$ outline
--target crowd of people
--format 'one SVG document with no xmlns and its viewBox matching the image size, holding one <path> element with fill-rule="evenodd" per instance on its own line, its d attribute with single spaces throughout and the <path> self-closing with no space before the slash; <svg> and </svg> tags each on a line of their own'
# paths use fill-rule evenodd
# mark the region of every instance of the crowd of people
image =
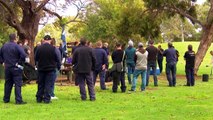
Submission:
<svg viewBox="0 0 213 120">
<path fill-rule="evenodd" d="M 102 41 L 97 41 L 94 45 L 85 38 L 81 38 L 80 43 L 76 42 L 72 48 L 72 69 L 75 75 L 75 84 L 79 86 L 81 98 L 83 101 L 87 99 L 86 86 L 87 84 L 90 101 L 96 101 L 95 88 L 98 75 L 100 79 L 100 90 L 109 90 L 105 84 L 106 76 L 107 71 L 112 78 L 112 92 L 116 93 L 120 84 L 121 92 L 126 92 L 127 88 L 125 81 L 125 74 L 127 73 L 128 84 L 132 85 L 128 92 L 136 91 L 137 80 L 140 74 L 141 76 L 141 83 L 140 90 L 144 92 L 149 84 L 149 76 L 153 74 L 154 86 L 158 87 L 158 77 L 157 75 L 161 73 L 163 69 L 163 58 L 166 57 L 166 71 L 165 71 L 169 87 L 176 87 L 176 65 L 178 61 L 179 54 L 172 44 L 173 43 L 168 43 L 168 49 L 163 50 L 159 44 L 158 48 L 154 46 L 154 40 L 149 40 L 146 48 L 143 43 L 139 42 L 136 49 L 134 46 L 134 42 L 131 40 L 128 41 L 128 48 L 120 43 L 116 43 L 115 50 L 111 52 L 112 67 L 109 67 L 110 51 L 108 47 L 108 43 L 102 43 Z M 57 98 L 54 93 L 54 84 L 57 78 L 57 72 L 61 69 L 63 56 L 66 56 L 61 49 L 55 46 L 55 40 L 50 35 L 46 35 L 44 38 L 42 43 L 39 42 L 34 49 L 34 55 L 35 65 L 38 72 L 38 81 L 37 79 L 38 89 L 36 95 L 36 99 L 37 103 L 50 103 L 52 99 Z M 27 104 L 22 98 L 21 92 L 22 80 L 22 72 L 23 68 L 19 67 L 25 62 L 29 62 L 29 56 L 31 52 L 27 39 L 24 44 L 17 44 L 17 38 L 16 34 L 10 34 L 9 37 L 10 41 L 4 44 L 0 50 L 0 62 L 4 65 L 5 71 L 4 99 L 3 97 L 4 104 L 10 102 L 10 96 L 13 85 L 15 85 L 15 96 L 16 104 Z M 188 50 L 184 53 L 184 58 L 186 62 L 185 69 L 187 82 L 186 86 L 195 86 L 194 73 L 194 68 L 195 54 L 192 45 L 188 45 Z"/>
</svg>

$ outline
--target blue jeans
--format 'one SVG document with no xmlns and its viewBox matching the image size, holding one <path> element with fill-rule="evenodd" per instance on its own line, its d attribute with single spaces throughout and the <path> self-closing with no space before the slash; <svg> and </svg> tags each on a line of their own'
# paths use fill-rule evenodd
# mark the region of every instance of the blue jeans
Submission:
<svg viewBox="0 0 213 120">
<path fill-rule="evenodd" d="M 154 86 L 157 86 L 158 84 L 157 78 L 156 67 L 156 61 L 150 61 L 149 63 L 148 61 L 147 68 L 147 74 L 146 78 L 147 76 L 146 81 L 146 86 L 150 85 L 149 84 L 149 78 L 150 72 L 150 68 L 152 68 L 153 72 Z"/>
<path fill-rule="evenodd" d="M 102 71 L 93 71 L 93 79 L 94 85 L 96 83 L 97 75 L 99 75 L 100 81 L 100 85 L 101 89 L 106 89 L 105 82 L 105 77 L 106 71 L 104 70 L 100 70 Z"/>
<path fill-rule="evenodd" d="M 55 70 L 51 71 L 39 71 L 38 74 L 39 75 L 38 78 L 38 90 L 36 95 L 37 101 L 37 102 L 41 102 L 43 99 L 43 101 L 48 103 L 49 101 L 50 103 L 50 99 L 51 95 L 50 97 L 51 90 L 51 86 L 53 82 L 55 79 Z"/>
<path fill-rule="evenodd" d="M 136 88 L 137 79 L 140 74 L 141 76 L 141 81 L 142 79 L 141 84 L 141 90 L 144 91 L 146 86 L 146 77 L 147 71 L 145 70 L 135 70 L 133 76 L 133 78 L 131 90 L 135 90 Z"/>
<path fill-rule="evenodd" d="M 187 80 L 187 84 L 185 85 L 190 86 L 194 86 L 195 81 L 194 76 L 194 69 L 192 68 L 185 68 L 186 76 Z"/>
<path fill-rule="evenodd" d="M 127 72 L 128 80 L 129 84 L 131 84 L 131 74 L 135 73 L 134 72 L 135 66 L 133 63 L 127 63 L 127 67 L 128 71 L 127 70 L 128 74 Z"/>
<path fill-rule="evenodd" d="M 166 63 L 166 72 L 168 83 L 169 81 L 169 86 L 175 86 L 176 84 L 176 62 L 169 62 L 171 63 Z"/>
</svg>

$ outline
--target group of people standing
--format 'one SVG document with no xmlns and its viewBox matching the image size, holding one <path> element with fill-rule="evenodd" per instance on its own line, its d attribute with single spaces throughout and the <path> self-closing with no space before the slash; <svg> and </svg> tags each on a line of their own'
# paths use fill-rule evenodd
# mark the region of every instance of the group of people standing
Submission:
<svg viewBox="0 0 213 120">
<path fill-rule="evenodd" d="M 75 45 L 72 50 L 72 62 L 76 85 L 78 85 L 80 89 L 81 100 L 87 100 L 87 95 L 85 87 L 87 83 L 89 95 L 90 102 L 96 100 L 95 90 L 94 89 L 97 77 L 99 74 L 100 82 L 100 90 L 107 90 L 105 83 L 106 72 L 108 71 L 112 77 L 113 84 L 112 87 L 112 92 L 117 93 L 118 85 L 121 84 L 121 92 L 126 92 L 125 73 L 127 73 L 128 83 L 131 84 L 131 89 L 128 91 L 136 91 L 136 87 L 138 76 L 141 75 L 142 82 L 141 83 L 141 91 L 145 91 L 147 86 L 149 85 L 149 80 L 150 72 L 152 69 L 154 82 L 154 86 L 158 86 L 157 71 L 157 62 L 161 73 L 163 69 L 163 65 L 162 64 L 164 55 L 166 58 L 166 74 L 169 85 L 171 87 L 176 85 L 176 66 L 178 59 L 179 54 L 172 44 L 173 43 L 168 43 L 168 48 L 164 51 L 159 45 L 157 49 L 154 45 L 154 41 L 150 40 L 146 48 L 140 41 L 137 48 L 134 48 L 134 44 L 132 40 L 128 41 L 128 46 L 126 49 L 124 45 L 116 43 L 115 49 L 112 53 L 111 56 L 113 64 L 111 68 L 109 68 L 109 53 L 108 44 L 106 43 L 103 44 L 101 41 L 96 42 L 95 47 L 92 47 L 92 43 L 88 42 L 86 38 L 80 38 L 80 45 Z M 62 54 L 59 49 L 52 44 L 52 38 L 47 34 L 44 38 L 44 42 L 34 51 L 35 56 L 34 58 L 38 73 L 38 89 L 36 95 L 36 101 L 39 103 L 43 102 L 46 103 L 51 103 L 51 95 L 54 91 L 54 83 L 57 77 L 57 71 L 60 70 L 62 58 Z M 17 39 L 15 34 L 12 34 L 9 36 L 10 40 L 8 43 L 4 44 L 0 51 L 0 62 L 4 63 L 5 69 L 5 88 L 3 101 L 6 103 L 10 102 L 10 96 L 13 84 L 15 84 L 15 94 L 16 104 L 27 104 L 22 99 L 21 91 L 22 81 L 22 70 L 18 66 L 23 64 L 26 60 L 27 54 L 22 47 L 17 44 Z M 188 50 L 185 54 L 184 57 L 186 61 L 186 67 L 187 86 L 194 86 L 194 73 L 193 69 L 194 67 L 195 53 L 192 49 L 192 45 L 188 45 Z"/>
</svg>

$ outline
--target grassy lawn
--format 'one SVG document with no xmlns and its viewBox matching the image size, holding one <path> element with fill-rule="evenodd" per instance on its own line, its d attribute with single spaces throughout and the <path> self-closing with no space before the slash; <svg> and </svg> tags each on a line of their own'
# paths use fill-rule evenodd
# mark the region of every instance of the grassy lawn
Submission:
<svg viewBox="0 0 213 120">
<path fill-rule="evenodd" d="M 177 87 L 167 87 L 167 82 L 164 73 L 158 77 L 159 83 L 158 87 L 153 87 L 153 79 L 151 75 L 150 80 L 150 85 L 145 92 L 139 92 L 140 81 L 137 86 L 137 91 L 132 93 L 121 93 L 120 90 L 116 94 L 112 93 L 111 87 L 112 87 L 111 83 L 108 84 L 109 90 L 101 91 L 99 87 L 96 87 L 96 93 L 97 99 L 95 102 L 85 101 L 81 101 L 79 93 L 79 88 L 73 85 L 69 86 L 56 86 L 56 94 L 59 100 L 55 100 L 50 104 L 37 104 L 36 101 L 35 96 L 37 89 L 37 84 L 31 84 L 24 87 L 22 92 L 24 101 L 29 103 L 25 105 L 15 105 L 14 92 L 12 94 L 10 103 L 4 104 L 2 101 L 4 89 L 3 85 L 4 81 L 0 80 L 0 120 L 11 120 L 15 119 L 26 120 L 40 120 L 38 119 L 47 120 L 71 120 L 69 119 L 78 120 L 119 120 L 123 119 L 128 120 L 151 120 L 155 119 L 160 120 L 207 120 L 213 120 L 213 78 L 210 79 L 209 82 L 202 82 L 200 76 L 196 80 L 196 85 L 193 87 L 188 87 L 182 86 L 185 84 L 184 69 L 185 62 L 182 57 L 187 49 L 188 44 L 192 44 L 194 46 L 194 50 L 196 50 L 199 44 L 198 42 L 188 42 L 182 43 L 178 43 L 174 43 L 175 48 L 180 52 L 180 56 L 179 61 L 177 65 L 177 72 L 180 76 L 177 76 Z M 210 74 L 210 67 L 206 67 L 206 65 L 209 65 L 211 57 L 209 53 L 210 50 L 213 50 L 213 46 L 211 46 L 199 70 L 198 75 L 206 74 Z M 167 48 L 167 44 L 162 44 L 162 48 L 165 49 Z M 127 91 L 130 87 L 128 84 Z M 164 65 L 164 71 L 165 69 L 165 63 Z"/>
<path fill-rule="evenodd" d="M 78 87 L 72 86 L 56 86 L 56 93 L 60 100 L 55 100 L 50 104 L 37 104 L 35 100 L 35 95 L 37 87 L 34 83 L 23 87 L 23 99 L 29 103 L 25 105 L 14 105 L 14 94 L 12 94 L 11 102 L 7 105 L 0 101 L 0 118 L 3 120 L 7 119 L 10 120 L 14 119 L 27 120 L 39 119 L 46 120 L 59 120 L 78 119 L 85 120 L 83 119 L 100 120 L 106 120 L 123 119 L 130 120 L 134 119 L 137 120 L 142 119 L 147 120 L 156 119 L 171 120 L 169 119 L 180 120 L 187 120 L 191 119 L 204 120 L 213 120 L 213 86 L 213 80 L 209 80 L 209 82 L 201 82 L 201 79 L 196 80 L 196 87 L 187 87 L 183 86 L 185 83 L 185 79 L 181 76 L 177 81 L 177 87 L 167 87 L 167 82 L 163 74 L 159 79 L 159 87 L 153 87 L 153 83 L 151 81 L 150 85 L 145 92 L 139 92 L 139 82 L 137 87 L 137 91 L 132 93 L 120 93 L 120 92 L 113 94 L 111 90 L 111 85 L 109 85 L 110 90 L 104 91 L 100 91 L 98 86 L 96 88 L 97 100 L 94 102 L 90 102 L 89 100 L 84 102 L 80 100 L 79 91 Z M 3 80 L 0 83 L 0 95 L 3 96 Z M 130 86 L 127 87 L 130 89 Z"/>
</svg>

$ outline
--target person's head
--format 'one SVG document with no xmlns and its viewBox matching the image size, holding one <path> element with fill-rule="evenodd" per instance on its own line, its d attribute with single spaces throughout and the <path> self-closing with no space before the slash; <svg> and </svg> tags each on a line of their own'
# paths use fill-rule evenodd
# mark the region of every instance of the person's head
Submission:
<svg viewBox="0 0 213 120">
<path fill-rule="evenodd" d="M 168 44 L 168 48 L 173 48 L 173 45 L 170 41 Z"/>
<path fill-rule="evenodd" d="M 122 45 L 120 43 L 116 43 L 116 49 L 121 49 Z"/>
<path fill-rule="evenodd" d="M 106 42 L 102 45 L 107 48 L 108 48 L 108 43 Z"/>
<path fill-rule="evenodd" d="M 13 33 L 9 35 L 9 40 L 12 42 L 17 42 L 17 38 L 16 34 Z"/>
<path fill-rule="evenodd" d="M 97 41 L 96 43 L 96 47 L 101 48 L 102 46 L 102 42 L 101 41 Z"/>
<path fill-rule="evenodd" d="M 44 42 L 46 42 L 50 44 L 52 39 L 50 35 L 45 35 L 43 39 L 44 39 Z"/>
<path fill-rule="evenodd" d="M 143 48 L 143 43 L 139 42 L 138 45 L 139 50 L 141 48 Z"/>
<path fill-rule="evenodd" d="M 85 46 L 87 42 L 86 38 L 82 37 L 80 40 L 80 44 L 84 46 Z"/>
<path fill-rule="evenodd" d="M 154 44 L 154 40 L 149 40 L 149 45 L 153 45 Z"/>
<path fill-rule="evenodd" d="M 158 49 L 161 49 L 161 45 L 158 45 Z"/>
<path fill-rule="evenodd" d="M 193 48 L 192 45 L 188 45 L 188 51 L 192 51 Z"/>
<path fill-rule="evenodd" d="M 129 47 L 133 47 L 133 41 L 131 40 L 129 40 L 128 45 Z"/>
</svg>

